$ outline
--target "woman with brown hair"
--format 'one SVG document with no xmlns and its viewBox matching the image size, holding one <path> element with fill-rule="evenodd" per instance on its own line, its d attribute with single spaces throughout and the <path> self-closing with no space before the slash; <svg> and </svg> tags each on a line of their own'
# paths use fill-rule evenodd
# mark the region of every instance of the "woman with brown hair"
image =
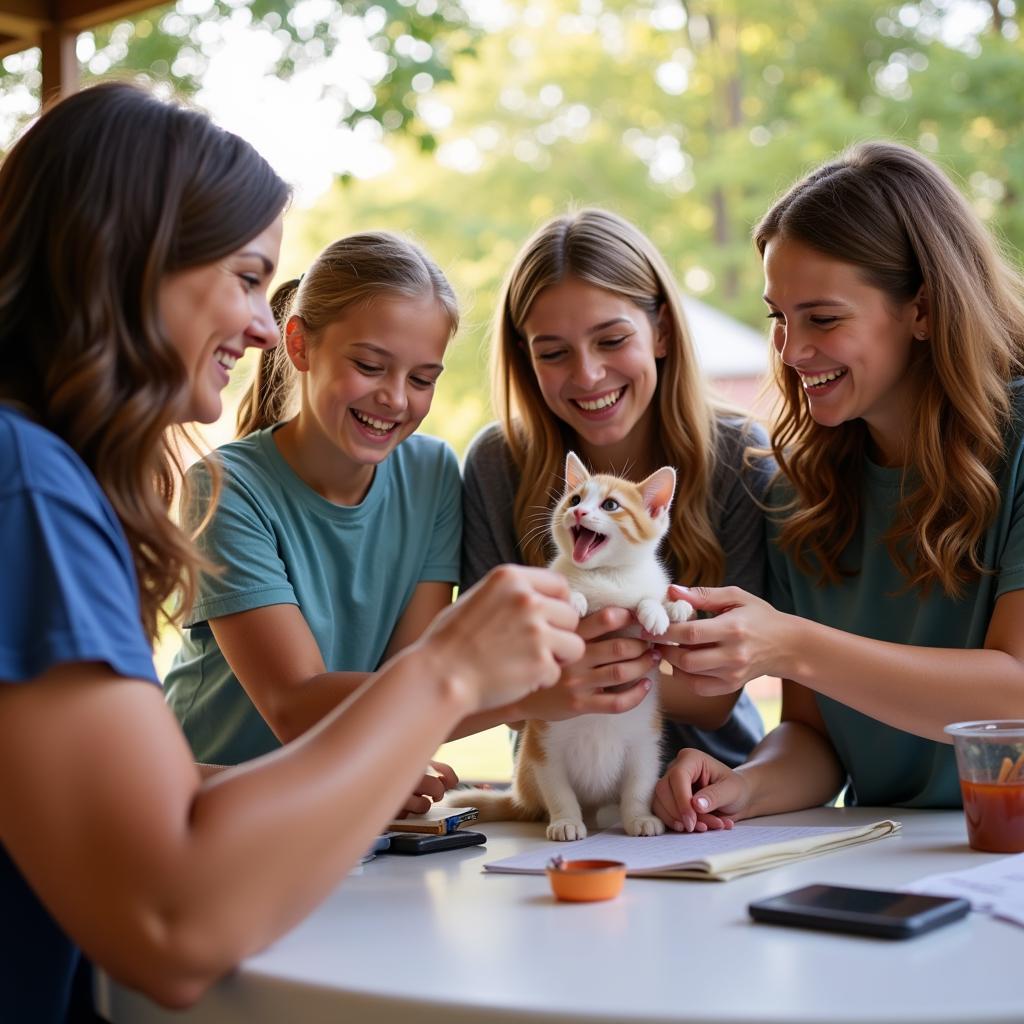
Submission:
<svg viewBox="0 0 1024 1024">
<path fill-rule="evenodd" d="M 1019 718 L 1024 701 L 1024 389 L 1024 284 L 956 188 L 930 160 L 899 144 L 867 143 L 814 171 L 774 204 L 754 232 L 763 263 L 781 405 L 772 440 L 780 474 L 771 495 L 771 604 L 734 588 L 689 591 L 687 600 L 716 617 L 671 627 L 665 656 L 696 693 L 725 694 L 762 672 L 783 677 L 782 723 L 735 772 L 695 749 L 682 752 L 659 786 L 659 814 L 672 828 L 693 828 L 699 813 L 738 818 L 822 804 L 848 784 L 846 803 L 924 807 L 958 807 L 961 799 L 952 749 L 942 728 L 955 720 Z"/>
<path fill-rule="evenodd" d="M 765 443 L 764 433 L 712 396 L 702 375 L 674 279 L 658 250 L 636 226 L 608 211 L 592 207 L 552 219 L 525 243 L 509 271 L 499 303 L 492 346 L 493 401 L 500 422 L 485 429 L 472 443 L 464 467 L 464 530 L 462 586 L 469 586 L 502 561 L 545 566 L 554 554 L 547 534 L 551 512 L 562 490 L 566 452 L 573 449 L 594 472 L 614 473 L 638 482 L 664 464 L 673 465 L 679 479 L 664 556 L 676 581 L 713 586 L 730 583 L 760 594 L 764 576 L 764 526 L 758 500 L 767 479 L 765 466 L 744 463 L 747 446 Z M 662 659 L 647 640 L 608 635 L 632 624 L 631 612 L 610 607 L 586 617 L 579 630 L 588 643 L 585 657 L 565 670 L 560 685 L 506 712 L 506 720 L 563 718 L 586 713 L 621 713 L 639 704 L 651 686 L 645 676 Z M 664 754 L 696 744 L 733 765 L 743 761 L 764 730 L 750 697 L 736 692 L 715 698 L 698 697 L 666 676 L 659 689 L 666 719 Z"/>
<path fill-rule="evenodd" d="M 461 718 L 550 684 L 582 650 L 564 582 L 546 573 L 499 569 L 304 738 L 271 756 L 204 781 L 160 692 L 148 647 L 170 597 L 188 607 L 203 560 L 167 514 L 176 466 L 164 431 L 174 423 L 216 419 L 230 370 L 247 347 L 271 348 L 278 337 L 265 295 L 277 261 L 287 188 L 249 145 L 193 113 L 123 84 L 105 84 L 53 106 L 23 136 L 0 166 L 0 518 L 5 549 L 0 598 L 0 1012 L 5 1021 L 59 1022 L 68 1017 L 79 950 L 121 981 L 172 1007 L 188 1004 L 243 957 L 269 943 L 309 911 L 348 871 L 411 789 L 434 749 Z M 491 660 L 495 648 L 508 652 L 498 672 Z"/>
</svg>

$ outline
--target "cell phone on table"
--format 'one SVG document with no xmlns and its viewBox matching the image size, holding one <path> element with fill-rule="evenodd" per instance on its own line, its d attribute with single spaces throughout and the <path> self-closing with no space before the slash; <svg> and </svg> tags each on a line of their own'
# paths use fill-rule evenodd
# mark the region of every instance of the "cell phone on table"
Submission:
<svg viewBox="0 0 1024 1024">
<path fill-rule="evenodd" d="M 754 920 L 760 922 L 897 939 L 914 937 L 965 917 L 971 906 L 966 899 L 816 884 L 749 904 L 748 910 Z"/>
<path fill-rule="evenodd" d="M 388 832 L 389 844 L 386 852 L 410 855 L 425 854 L 483 844 L 487 837 L 482 833 L 472 831 L 458 830 L 448 834 L 405 832 Z"/>
</svg>

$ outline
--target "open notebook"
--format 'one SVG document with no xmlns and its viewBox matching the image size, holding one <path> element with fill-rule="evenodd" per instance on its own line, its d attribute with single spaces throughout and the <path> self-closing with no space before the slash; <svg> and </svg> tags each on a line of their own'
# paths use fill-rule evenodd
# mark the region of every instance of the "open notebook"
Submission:
<svg viewBox="0 0 1024 1024">
<path fill-rule="evenodd" d="M 629 837 L 620 829 L 605 831 L 575 842 L 546 842 L 525 853 L 484 864 L 485 872 L 542 874 L 550 859 L 558 855 L 568 859 L 610 859 L 625 862 L 628 875 L 702 879 L 723 881 L 890 835 L 902 827 L 898 821 L 883 820 L 857 827 L 810 827 L 749 823 L 740 823 L 732 829 L 696 834 L 669 833 L 658 837 Z"/>
</svg>

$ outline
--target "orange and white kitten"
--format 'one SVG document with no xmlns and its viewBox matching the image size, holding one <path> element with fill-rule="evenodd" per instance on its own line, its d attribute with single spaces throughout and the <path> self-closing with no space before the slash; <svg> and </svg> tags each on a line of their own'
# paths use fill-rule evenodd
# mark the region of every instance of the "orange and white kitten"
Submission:
<svg viewBox="0 0 1024 1024">
<path fill-rule="evenodd" d="M 558 722 L 526 721 L 510 794 L 466 789 L 449 795 L 448 803 L 479 807 L 482 820 L 548 820 L 547 835 L 550 840 L 577 840 L 588 835 L 583 816 L 617 800 L 624 829 L 631 836 L 659 835 L 665 827 L 650 809 L 660 763 L 661 721 L 656 684 L 658 671 L 651 672 L 652 688 L 639 706 L 619 715 L 585 715 Z M 686 621 L 694 612 L 686 601 L 666 602 L 669 577 L 656 554 L 668 527 L 676 476 L 673 468 L 665 466 L 638 484 L 608 474 L 591 475 L 572 451 L 566 458 L 566 489 L 552 516 L 552 535 L 559 553 L 550 566 L 569 580 L 572 603 L 581 616 L 611 605 L 633 609 L 640 625 L 653 635 L 664 633 L 670 622 Z"/>
</svg>

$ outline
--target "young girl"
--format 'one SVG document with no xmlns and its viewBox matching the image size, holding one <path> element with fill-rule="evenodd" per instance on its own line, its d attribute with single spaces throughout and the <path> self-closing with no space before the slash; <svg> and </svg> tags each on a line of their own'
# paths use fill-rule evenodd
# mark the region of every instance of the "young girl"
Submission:
<svg viewBox="0 0 1024 1024">
<path fill-rule="evenodd" d="M 448 341 L 459 322 L 455 297 L 443 274 L 419 248 L 389 233 L 365 233 L 344 238 L 327 247 L 300 280 L 283 285 L 271 299 L 283 329 L 284 345 L 264 353 L 253 386 L 239 413 L 239 438 L 216 453 L 225 478 L 215 513 L 199 535 L 200 548 L 219 571 L 202 577 L 198 599 L 186 617 L 187 635 L 166 680 L 166 696 L 201 763 L 234 764 L 261 755 L 298 736 L 353 692 L 383 661 L 412 642 L 450 601 L 457 575 L 461 534 L 461 489 L 456 457 L 441 440 L 413 434 L 428 412 Z M 185 520 L 201 528 L 209 506 L 209 468 L 201 463 L 188 473 L 197 499 L 185 504 Z"/>
<path fill-rule="evenodd" d="M 698 693 L 722 693 L 763 672 L 784 677 L 783 721 L 735 773 L 698 751 L 684 751 L 659 785 L 660 814 L 673 828 L 691 828 L 699 811 L 737 818 L 822 804 L 849 782 L 848 804 L 958 807 L 960 798 L 953 753 L 942 728 L 953 720 L 1019 718 L 1024 703 L 1024 387 L 1019 379 L 1024 353 L 1024 288 L 950 180 L 925 158 L 899 144 L 863 144 L 802 180 L 770 210 L 756 230 L 783 403 L 772 442 L 782 475 L 770 501 L 778 510 L 771 549 L 772 605 L 734 588 L 694 592 L 689 599 L 717 617 L 670 628 L 671 639 L 687 646 L 663 652 Z"/>
<path fill-rule="evenodd" d="M 577 452 L 593 472 L 612 472 L 639 481 L 665 463 L 675 466 L 680 482 L 672 508 L 670 533 L 663 552 L 675 580 L 710 585 L 730 583 L 760 594 L 764 575 L 763 518 L 757 503 L 766 482 L 765 469 L 744 466 L 743 450 L 763 436 L 718 404 L 706 392 L 672 275 L 652 243 L 634 226 L 607 211 L 586 209 L 550 221 L 528 241 L 513 264 L 500 301 L 493 351 L 494 403 L 501 422 L 484 430 L 471 445 L 465 464 L 463 586 L 470 586 L 496 564 L 510 561 L 545 566 L 553 554 L 546 535 L 552 507 L 563 489 L 562 475 L 567 449 Z M 584 618 L 580 633 L 588 642 L 585 658 L 565 671 L 560 686 L 507 713 L 510 718 L 557 719 L 580 713 L 621 712 L 639 704 L 650 685 L 644 678 L 661 657 L 646 641 L 604 636 L 630 624 L 632 615 L 619 607 Z M 731 764 L 742 762 L 764 731 L 758 714 L 747 695 L 699 699 L 667 677 L 660 691 L 667 716 L 666 753 L 696 744 Z"/>
<path fill-rule="evenodd" d="M 0 170 L 0 522 L 5 543 L 0 605 L 0 1018 L 54 1024 L 66 1020 L 80 948 L 118 979 L 169 1006 L 185 1006 L 240 960 L 287 930 L 340 881 L 411 788 L 431 753 L 459 719 L 557 681 L 561 663 L 583 652 L 564 581 L 549 573 L 505 568 L 493 574 L 317 728 L 281 752 L 204 782 L 159 689 L 148 648 L 162 608 L 177 590 L 189 600 L 201 559 L 167 514 L 177 447 L 165 441 L 165 427 L 187 419 L 216 420 L 230 368 L 247 347 L 270 348 L 278 339 L 265 294 L 277 260 L 287 187 L 247 143 L 213 126 L 205 116 L 163 103 L 128 85 L 107 83 L 82 92 L 50 108 L 7 154 Z"/>
</svg>

